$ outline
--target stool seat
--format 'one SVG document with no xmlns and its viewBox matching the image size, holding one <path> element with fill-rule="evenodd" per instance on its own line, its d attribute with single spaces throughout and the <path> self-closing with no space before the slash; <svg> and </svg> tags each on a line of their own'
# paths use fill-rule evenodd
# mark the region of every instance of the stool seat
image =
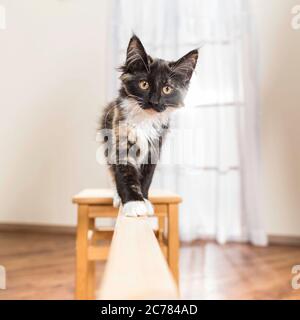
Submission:
<svg viewBox="0 0 300 320">
<path fill-rule="evenodd" d="M 112 205 L 114 193 L 112 189 L 85 189 L 73 197 L 73 203 L 80 204 L 98 205 L 99 204 Z M 153 204 L 176 203 L 180 203 L 182 200 L 180 196 L 174 193 L 168 191 L 162 190 L 150 190 L 149 195 L 149 199 Z"/>
</svg>

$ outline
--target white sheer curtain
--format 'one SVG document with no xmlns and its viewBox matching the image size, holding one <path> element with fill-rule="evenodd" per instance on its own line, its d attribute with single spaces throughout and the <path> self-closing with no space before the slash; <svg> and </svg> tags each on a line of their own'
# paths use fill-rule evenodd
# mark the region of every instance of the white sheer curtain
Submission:
<svg viewBox="0 0 300 320">
<path fill-rule="evenodd" d="M 112 64 L 108 74 L 112 74 L 113 67 L 124 61 L 128 41 L 133 31 L 140 37 L 147 51 L 152 55 L 166 59 L 174 59 L 197 47 L 201 47 L 198 65 L 186 100 L 186 107 L 173 116 L 172 128 L 179 128 L 169 135 L 153 185 L 176 191 L 183 197 L 180 213 L 180 229 L 181 239 L 187 241 L 208 237 L 215 237 L 221 244 L 231 240 L 242 241 L 250 240 L 253 244 L 266 245 L 266 235 L 263 227 L 260 208 L 258 134 L 258 106 L 256 98 L 256 87 L 255 71 L 257 67 L 253 50 L 253 31 L 251 25 L 251 17 L 246 0 L 144 0 L 114 0 L 112 11 L 112 40 L 111 44 Z M 109 96 L 116 94 L 117 80 L 114 76 L 110 81 Z"/>
</svg>

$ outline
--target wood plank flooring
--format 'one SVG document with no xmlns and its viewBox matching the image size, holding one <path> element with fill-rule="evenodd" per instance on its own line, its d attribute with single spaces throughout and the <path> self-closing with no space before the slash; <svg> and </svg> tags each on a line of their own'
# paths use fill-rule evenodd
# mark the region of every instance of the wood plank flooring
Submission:
<svg viewBox="0 0 300 320">
<path fill-rule="evenodd" d="M 295 290 L 291 288 L 292 270 L 293 265 L 300 264 L 300 248 L 289 246 L 271 246 L 263 249 L 242 244 L 228 244 L 224 246 L 220 246 L 213 242 L 199 242 L 191 245 L 182 245 L 180 253 L 180 285 L 182 298 L 191 299 L 300 299 L 300 290 Z M 74 235 L 51 234 L 20 232 L 0 232 L 0 265 L 5 265 L 7 272 L 7 290 L 0 290 L 0 299 L 74 299 L 75 243 Z M 104 263 L 98 263 L 97 270 L 99 282 L 103 273 Z"/>
</svg>

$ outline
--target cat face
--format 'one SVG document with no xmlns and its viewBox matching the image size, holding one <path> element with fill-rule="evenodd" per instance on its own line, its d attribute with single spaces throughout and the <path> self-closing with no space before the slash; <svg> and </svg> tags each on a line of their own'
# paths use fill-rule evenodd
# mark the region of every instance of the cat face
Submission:
<svg viewBox="0 0 300 320">
<path fill-rule="evenodd" d="M 121 95 L 135 100 L 142 109 L 149 110 L 154 110 L 157 112 L 162 112 L 169 108 L 177 108 L 183 106 L 184 99 L 191 77 L 196 65 L 198 57 L 198 50 L 193 50 L 181 58 L 177 61 L 171 62 L 160 59 L 152 59 L 146 52 L 139 38 L 134 35 L 130 40 L 127 50 L 127 55 L 125 64 L 121 68 L 122 74 L 120 78 L 122 82 Z"/>
</svg>

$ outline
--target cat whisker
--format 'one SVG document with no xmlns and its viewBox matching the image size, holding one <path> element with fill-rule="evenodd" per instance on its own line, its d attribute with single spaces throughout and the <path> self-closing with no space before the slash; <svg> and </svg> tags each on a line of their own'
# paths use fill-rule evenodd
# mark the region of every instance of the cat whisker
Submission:
<svg viewBox="0 0 300 320">
<path fill-rule="evenodd" d="M 128 97 L 135 99 L 138 101 L 142 101 L 143 103 L 143 99 L 135 95 L 129 94 L 128 93 Z"/>
<path fill-rule="evenodd" d="M 115 109 L 113 108 L 117 106 L 121 103 L 116 103 L 118 104 L 113 105 L 108 111 L 105 115 L 104 120 L 104 124 L 106 128 L 107 122 L 107 118 L 110 113 Z"/>
<path fill-rule="evenodd" d="M 178 107 L 181 105 L 177 104 L 165 104 L 165 106 L 170 107 Z"/>
</svg>

